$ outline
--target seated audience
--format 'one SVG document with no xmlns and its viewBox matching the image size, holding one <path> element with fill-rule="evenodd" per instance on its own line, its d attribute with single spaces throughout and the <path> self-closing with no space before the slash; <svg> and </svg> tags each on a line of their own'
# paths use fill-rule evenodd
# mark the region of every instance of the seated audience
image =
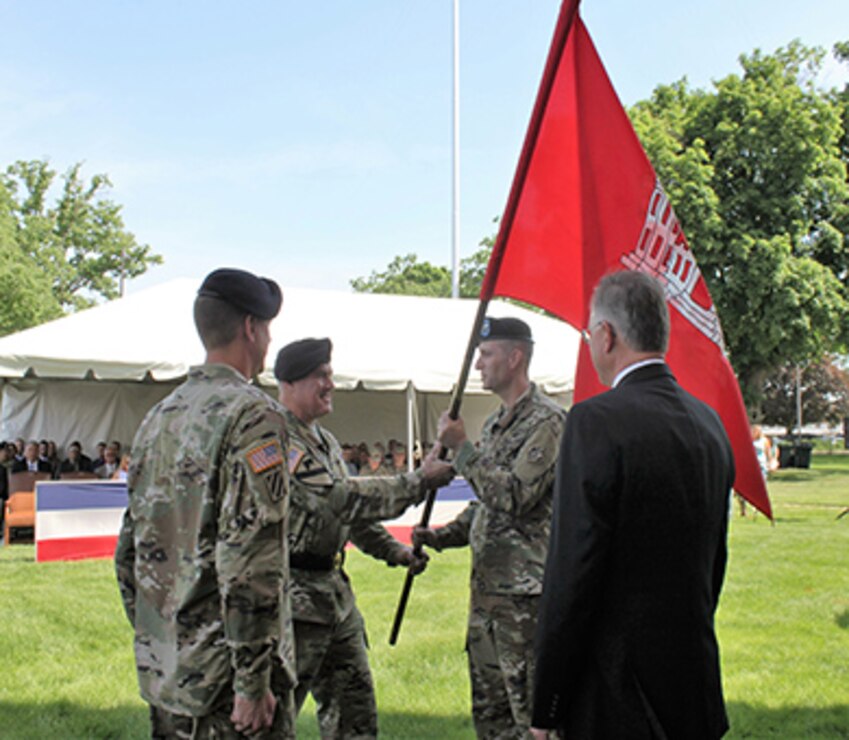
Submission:
<svg viewBox="0 0 849 740">
<path fill-rule="evenodd" d="M 396 441 L 392 454 L 392 471 L 396 474 L 407 472 L 407 456 L 405 444 Z"/>
<path fill-rule="evenodd" d="M 2 529 L 5 507 L 5 502 L 8 498 L 8 459 L 11 453 L 10 448 L 5 442 L 0 442 L 0 532 Z M 10 447 L 14 450 L 14 445 Z"/>
<path fill-rule="evenodd" d="M 359 474 L 362 476 L 385 476 L 392 473 L 385 464 L 385 452 L 383 444 L 378 442 L 373 445 L 371 453 L 367 460 L 366 466 L 360 468 Z"/>
<path fill-rule="evenodd" d="M 10 472 L 14 473 L 29 471 L 34 472 L 53 473 L 49 463 L 39 458 L 39 446 L 36 441 L 32 440 L 25 444 L 24 451 L 24 456 L 22 460 L 15 460 Z"/>
<path fill-rule="evenodd" d="M 107 446 L 105 442 L 102 441 L 97 444 L 97 454 L 95 458 L 92 462 L 93 469 L 103 465 L 105 461 L 105 451 Z"/>
<path fill-rule="evenodd" d="M 367 443 L 361 442 L 357 447 L 356 460 L 359 473 L 363 475 L 368 466 L 368 461 L 370 456 L 370 452 Z"/>
<path fill-rule="evenodd" d="M 52 440 L 42 440 L 39 444 L 39 455 L 40 459 L 44 460 L 50 465 L 52 477 L 55 479 L 58 478 L 61 461 L 58 456 L 55 442 Z"/>
<path fill-rule="evenodd" d="M 112 476 L 112 480 L 126 481 L 127 479 L 128 471 L 130 463 L 130 457 L 129 453 L 124 453 L 121 457 L 118 468 Z"/>
<path fill-rule="evenodd" d="M 100 479 L 110 479 L 116 472 L 119 468 L 119 460 L 114 446 L 110 445 L 105 448 L 103 463 L 94 467 L 94 472 Z"/>
<path fill-rule="evenodd" d="M 5 442 L 1 444 L 5 447 L 6 453 L 5 461 L 0 462 L 1 465 L 8 471 L 11 467 L 17 455 L 17 448 L 13 442 Z"/>
<path fill-rule="evenodd" d="M 346 467 L 349 476 L 357 476 L 359 472 L 359 467 L 355 460 L 357 456 L 357 449 L 349 444 L 346 443 L 342 445 L 342 457 Z"/>
<path fill-rule="evenodd" d="M 60 475 L 64 473 L 89 472 L 93 472 L 93 467 L 92 460 L 82 453 L 81 445 L 79 441 L 73 441 L 69 446 L 67 459 L 62 462 L 59 471 Z"/>
</svg>

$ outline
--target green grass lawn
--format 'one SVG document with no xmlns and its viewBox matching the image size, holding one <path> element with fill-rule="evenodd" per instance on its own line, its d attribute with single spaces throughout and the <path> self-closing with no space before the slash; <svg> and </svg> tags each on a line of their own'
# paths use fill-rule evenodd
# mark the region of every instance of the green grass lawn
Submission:
<svg viewBox="0 0 849 740">
<path fill-rule="evenodd" d="M 812 471 L 778 471 L 768 484 L 776 515 L 775 527 L 763 517 L 733 517 L 730 538 L 730 563 L 717 620 L 732 738 L 849 738 L 849 515 L 838 521 L 836 517 L 849 503 L 849 456 L 815 456 Z M 34 548 L 26 545 L 0 548 L 0 738 L 146 738 L 147 710 L 137 693 L 129 627 L 122 613 L 110 561 L 34 564 Z M 463 644 L 467 593 L 468 554 L 464 550 L 435 555 L 429 571 L 416 582 L 398 645 L 391 649 L 386 642 L 403 574 L 354 552 L 349 556 L 349 568 L 368 627 L 383 738 L 473 738 Z M 299 737 L 318 738 L 313 707 L 308 703 L 299 721 Z"/>
</svg>

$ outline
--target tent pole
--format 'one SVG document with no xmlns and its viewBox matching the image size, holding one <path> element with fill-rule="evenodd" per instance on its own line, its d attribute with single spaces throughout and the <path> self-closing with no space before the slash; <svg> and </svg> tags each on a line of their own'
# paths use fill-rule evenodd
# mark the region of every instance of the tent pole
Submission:
<svg viewBox="0 0 849 740">
<path fill-rule="evenodd" d="M 406 434 L 407 456 L 407 468 L 408 472 L 412 472 L 414 468 L 413 463 L 413 454 L 415 437 L 414 426 L 415 392 L 412 382 L 409 382 L 406 391 L 406 417 L 407 427 Z"/>
</svg>

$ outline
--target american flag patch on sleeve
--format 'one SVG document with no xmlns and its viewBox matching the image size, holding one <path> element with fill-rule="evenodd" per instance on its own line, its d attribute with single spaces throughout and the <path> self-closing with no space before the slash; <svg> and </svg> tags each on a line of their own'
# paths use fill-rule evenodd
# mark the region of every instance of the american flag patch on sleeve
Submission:
<svg viewBox="0 0 849 740">
<path fill-rule="evenodd" d="M 272 440 L 250 450 L 246 454 L 246 458 L 253 472 L 257 474 L 283 463 L 283 456 L 281 446 L 277 440 Z"/>
</svg>

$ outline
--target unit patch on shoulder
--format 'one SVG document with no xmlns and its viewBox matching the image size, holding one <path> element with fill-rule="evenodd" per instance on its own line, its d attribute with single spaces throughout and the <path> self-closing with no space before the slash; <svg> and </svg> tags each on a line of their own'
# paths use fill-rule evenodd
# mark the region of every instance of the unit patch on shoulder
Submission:
<svg viewBox="0 0 849 740">
<path fill-rule="evenodd" d="M 295 447 L 290 447 L 288 451 L 288 468 L 290 474 L 294 474 L 298 468 L 298 467 L 306 452 Z"/>
<path fill-rule="evenodd" d="M 283 463 L 283 456 L 281 447 L 278 440 L 271 440 L 249 450 L 246 454 L 246 458 L 251 468 L 256 475 L 275 466 Z"/>
</svg>

